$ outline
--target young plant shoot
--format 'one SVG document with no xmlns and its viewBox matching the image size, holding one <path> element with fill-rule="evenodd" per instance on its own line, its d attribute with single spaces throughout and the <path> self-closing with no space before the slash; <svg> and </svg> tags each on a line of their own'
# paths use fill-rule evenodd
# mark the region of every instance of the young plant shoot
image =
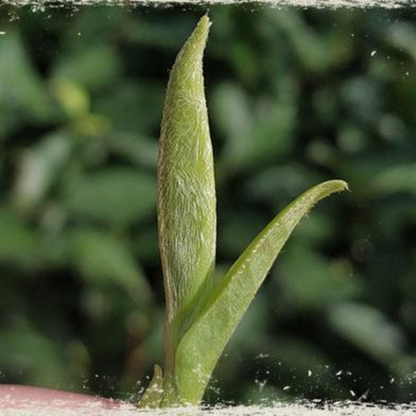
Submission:
<svg viewBox="0 0 416 416">
<path fill-rule="evenodd" d="M 189 39 L 178 54 L 169 79 L 161 129 L 158 169 L 158 217 L 159 237 L 166 301 L 166 315 L 164 332 L 165 348 L 165 370 L 156 365 L 153 378 L 138 406 L 152 408 L 199 404 L 217 362 L 230 338 L 273 264 L 280 251 L 296 226 L 317 202 L 335 192 L 346 190 L 348 185 L 342 180 L 332 180 L 317 185 L 305 192 L 279 213 L 249 245 L 219 282 L 214 282 L 212 277 L 215 261 L 216 237 L 216 202 L 213 157 L 204 89 L 202 62 L 210 25 L 210 19 L 204 15 Z"/>
</svg>

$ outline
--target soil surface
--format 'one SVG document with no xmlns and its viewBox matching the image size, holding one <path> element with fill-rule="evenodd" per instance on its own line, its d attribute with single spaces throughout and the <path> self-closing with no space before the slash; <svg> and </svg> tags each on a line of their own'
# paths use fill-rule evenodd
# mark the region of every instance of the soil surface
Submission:
<svg viewBox="0 0 416 416">
<path fill-rule="evenodd" d="M 392 404 L 383 406 L 368 403 L 342 402 L 333 403 L 311 402 L 292 404 L 277 403 L 272 406 L 249 406 L 219 407 L 203 409 L 189 408 L 158 410 L 138 410 L 133 404 L 104 398 L 74 393 L 28 386 L 0 385 L 0 416 L 7 416 L 128 416 L 137 415 L 172 416 L 176 415 L 185 416 L 285 416 L 367 416 L 382 416 L 399 415 L 408 416 L 416 414 L 416 405 L 404 405 Z"/>
<path fill-rule="evenodd" d="M 251 3 L 259 3 L 273 7 L 289 6 L 302 7 L 329 8 L 331 9 L 343 7 L 354 8 L 369 8 L 374 7 L 390 9 L 404 7 L 409 7 L 409 0 L 251 0 Z M 241 3 L 241 0 L 169 0 L 169 3 L 192 4 L 203 5 L 212 3 L 221 4 L 234 4 Z M 76 6 L 95 5 L 99 4 L 112 5 L 110 4 L 119 5 L 121 0 L 71 0 L 71 5 Z M 34 10 L 44 10 L 46 6 L 43 2 L 39 2 L 39 0 L 8 0 L 9 4 L 20 6 L 33 6 Z M 154 5 L 162 5 L 167 0 L 130 0 L 130 4 Z M 67 0 L 55 0 L 54 7 L 67 5 Z"/>
<path fill-rule="evenodd" d="M 304 405 L 276 405 L 272 407 L 241 406 L 207 409 L 203 410 L 191 409 L 147 410 L 136 410 L 126 403 L 125 407 L 121 407 L 114 409 L 100 409 L 88 407 L 72 409 L 65 408 L 59 412 L 59 416 L 128 416 L 134 415 L 138 416 L 142 415 L 153 416 L 220 416 L 394 416 L 398 415 L 407 416 L 414 416 L 416 412 L 416 407 L 393 405 L 389 406 L 363 405 L 349 404 L 327 405 L 320 407 Z M 57 416 L 56 408 L 49 410 L 46 408 L 39 408 L 34 407 L 29 410 L 28 409 L 0 410 L 1 416 Z"/>
</svg>

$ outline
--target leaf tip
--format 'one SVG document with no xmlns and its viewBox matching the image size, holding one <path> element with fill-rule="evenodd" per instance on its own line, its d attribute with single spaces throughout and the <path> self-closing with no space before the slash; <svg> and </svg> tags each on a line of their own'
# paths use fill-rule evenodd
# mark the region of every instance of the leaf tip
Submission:
<svg viewBox="0 0 416 416">
<path fill-rule="evenodd" d="M 199 21 L 196 28 L 195 27 L 194 33 L 191 35 L 191 39 L 195 39 L 203 48 L 205 46 L 208 36 L 210 27 L 212 23 L 208 16 L 208 14 L 205 14 Z"/>
<path fill-rule="evenodd" d="M 208 11 L 207 11 L 200 20 L 198 24 L 198 26 L 200 25 L 204 27 L 206 31 L 207 30 L 208 30 L 212 24 L 212 21 L 210 20 Z"/>
<path fill-rule="evenodd" d="M 331 180 L 333 181 L 328 181 L 332 183 L 334 188 L 334 192 L 336 192 L 351 191 L 347 182 L 343 180 Z"/>
</svg>

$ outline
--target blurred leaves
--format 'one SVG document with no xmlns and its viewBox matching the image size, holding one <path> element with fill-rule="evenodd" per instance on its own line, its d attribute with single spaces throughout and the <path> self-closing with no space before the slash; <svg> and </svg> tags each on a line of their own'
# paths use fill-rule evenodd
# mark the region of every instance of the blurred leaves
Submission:
<svg viewBox="0 0 416 416">
<path fill-rule="evenodd" d="M 12 265 L 17 268 L 33 267 L 37 265 L 39 250 L 39 239 L 36 232 L 25 224 L 17 217 L 13 213 L 9 212 L 4 209 L 0 209 L 0 259 L 2 263 Z"/>
<path fill-rule="evenodd" d="M 119 132 L 131 132 L 136 135 L 139 133 L 148 135 L 156 129 L 158 132 L 161 116 L 160 109 L 163 105 L 164 89 L 160 86 L 150 81 L 143 85 L 139 86 L 135 83 L 131 82 L 127 79 L 121 85 L 116 85 L 116 89 L 110 94 L 98 100 L 96 108 L 98 112 L 112 120 L 114 129 Z"/>
<path fill-rule="evenodd" d="M 230 172 L 252 169 L 272 159 L 287 154 L 293 145 L 292 134 L 295 112 L 292 106 L 274 101 L 272 98 L 261 98 L 254 103 L 249 100 L 246 91 L 234 84 L 223 84 L 216 88 L 213 100 L 213 116 L 221 133 L 227 140 L 222 156 L 219 160 L 220 166 Z"/>
<path fill-rule="evenodd" d="M 371 356 L 375 359 L 387 363 L 392 359 L 396 359 L 401 355 L 405 341 L 404 333 L 392 322 L 378 310 L 369 306 L 353 302 L 348 303 L 342 303 L 332 308 L 329 314 L 329 320 L 331 324 L 345 339 Z"/>
<path fill-rule="evenodd" d="M 399 192 L 405 192 L 411 194 L 416 194 L 416 163 L 412 165 L 393 166 L 377 175 L 373 180 L 372 185 L 374 191 L 382 195 L 390 195 Z"/>
<path fill-rule="evenodd" d="M 16 205 L 19 209 L 26 210 L 32 209 L 44 199 L 58 174 L 62 172 L 64 166 L 70 159 L 72 147 L 71 138 L 64 132 L 57 132 L 48 136 L 31 148 L 26 150 L 22 153 L 19 165 L 19 172 L 16 179 L 13 198 Z"/>
<path fill-rule="evenodd" d="M 85 366 L 88 365 L 88 357 L 84 347 L 81 345 L 69 344 L 66 348 L 62 349 L 62 344 L 57 340 L 52 339 L 41 333 L 23 319 L 19 318 L 7 328 L 3 330 L 0 346 L 0 365 L 3 371 L 6 375 L 10 375 L 11 380 L 15 380 L 16 375 L 15 371 L 16 365 L 20 370 L 28 383 L 35 385 L 42 385 L 46 387 L 55 388 L 68 389 L 72 388 L 74 382 L 78 383 L 78 379 L 84 376 Z M 81 386 L 78 390 L 82 390 Z"/>
<path fill-rule="evenodd" d="M 70 213 L 75 216 L 84 220 L 95 221 L 115 226 L 122 226 L 148 218 L 155 208 L 156 194 L 156 183 L 154 177 L 132 169 L 122 168 L 113 168 L 84 175 L 76 176 L 68 182 L 64 189 L 64 203 Z"/>
<path fill-rule="evenodd" d="M 308 309 L 321 308 L 326 305 L 336 303 L 343 299 L 348 299 L 358 294 L 360 290 L 360 281 L 356 276 L 352 276 L 351 265 L 345 261 L 333 259 L 331 262 L 323 258 L 318 254 L 307 248 L 300 245 L 293 245 L 282 259 L 280 266 L 279 273 L 281 277 L 281 287 L 287 297 L 300 309 L 304 308 Z"/>
<path fill-rule="evenodd" d="M 148 286 L 142 271 L 138 267 L 132 254 L 126 245 L 122 244 L 119 240 L 104 233 L 90 230 L 77 230 L 71 234 L 71 243 L 74 263 L 89 284 L 94 287 L 118 286 L 126 290 L 132 298 L 139 298 L 144 303 L 148 300 L 150 293 Z"/>
<path fill-rule="evenodd" d="M 57 63 L 53 70 L 52 77 L 53 80 L 70 80 L 71 82 L 79 84 L 91 91 L 98 90 L 110 84 L 119 74 L 121 70 L 121 63 L 114 48 L 109 45 L 103 44 L 96 44 L 78 49 L 69 54 L 62 55 L 61 59 Z"/>
<path fill-rule="evenodd" d="M 70 118 L 77 118 L 82 116 L 88 112 L 90 108 L 90 99 L 85 90 L 78 84 L 67 79 L 60 81 L 55 81 L 53 91 L 55 96 L 60 104 L 66 112 Z"/>
<path fill-rule="evenodd" d="M 414 26 L 409 23 L 401 22 L 397 22 L 391 26 L 390 31 L 390 42 L 395 46 L 403 50 L 409 54 L 413 59 L 413 61 L 416 61 L 416 30 Z"/>
<path fill-rule="evenodd" d="M 7 41 L 0 41 L 0 73 L 1 77 L 0 98 L 0 109 L 1 115 L 0 138 L 4 139 L 11 130 L 19 125 L 26 120 L 34 122 L 40 122 L 48 120 L 53 117 L 55 112 L 47 92 L 44 88 L 41 80 L 31 64 L 27 56 L 20 36 L 15 32 L 11 32 L 7 34 Z"/>
</svg>

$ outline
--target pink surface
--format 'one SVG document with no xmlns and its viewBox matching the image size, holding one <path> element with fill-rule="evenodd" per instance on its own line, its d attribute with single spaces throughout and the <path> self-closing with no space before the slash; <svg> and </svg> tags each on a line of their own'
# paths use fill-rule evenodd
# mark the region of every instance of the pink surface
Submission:
<svg viewBox="0 0 416 416">
<path fill-rule="evenodd" d="M 121 402 L 114 400 L 63 391 L 28 386 L 6 385 L 0 385 L 0 409 L 24 409 L 33 408 L 64 409 L 84 408 L 97 409 L 111 409 L 120 407 Z"/>
</svg>

